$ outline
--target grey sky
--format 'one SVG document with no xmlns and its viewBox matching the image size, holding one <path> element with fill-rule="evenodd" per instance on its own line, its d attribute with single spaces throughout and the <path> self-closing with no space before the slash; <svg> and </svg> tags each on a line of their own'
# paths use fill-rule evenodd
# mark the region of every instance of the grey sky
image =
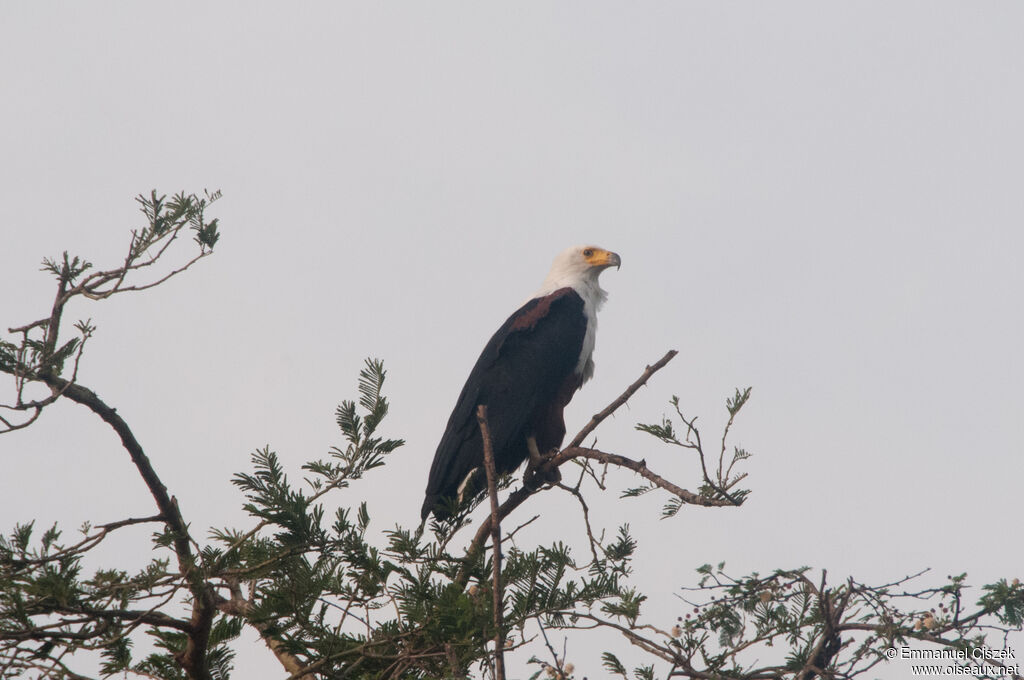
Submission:
<svg viewBox="0 0 1024 680">
<path fill-rule="evenodd" d="M 151 5 L 6 3 L 0 13 L 0 325 L 36 320 L 47 308 L 52 288 L 37 263 L 66 249 L 103 266 L 117 260 L 137 219 L 132 198 L 138 192 L 221 189 L 222 240 L 214 257 L 161 289 L 70 310 L 97 323 L 80 377 L 128 419 L 193 526 L 237 524 L 240 498 L 227 480 L 265 443 L 280 453 L 292 472 L 339 440 L 334 405 L 352 395 L 363 357 L 380 356 L 389 368 L 390 434 L 409 440 L 390 466 L 351 493 L 369 499 L 378 529 L 415 522 L 433 450 L 463 381 L 489 334 L 542 280 L 554 255 L 573 243 L 592 242 L 621 253 L 624 266 L 601 277 L 611 296 L 600 318 L 595 375 L 567 412 L 572 432 L 670 347 L 681 355 L 599 435 L 602 448 L 636 456 L 688 487 L 698 485 L 693 463 L 631 430 L 635 420 L 657 420 L 674 393 L 712 434 L 724 423 L 724 400 L 736 386 L 754 385 L 753 398 L 735 429 L 736 441 L 756 454 L 746 465 L 754 495 L 738 510 L 686 509 L 673 521 L 655 522 L 659 501 L 625 502 L 611 492 L 591 499 L 597 523 L 632 522 L 644 551 L 637 578 L 665 601 L 704 562 L 725 560 L 735 572 L 807 565 L 877 583 L 931 566 L 937 578 L 968 570 L 972 583 L 1020 575 L 1019 504 L 1024 413 L 1021 312 L 1024 193 L 1024 4 L 1007 2 L 587 3 L 200 4 Z M 153 505 L 112 433 L 78 407 L 54 407 L 33 429 L 0 439 L 0 518 L 3 529 L 31 517 L 68 524 L 150 513 Z M 536 510 L 559 519 L 538 540 L 580 531 L 568 500 L 549 493 Z M 246 678 L 279 678 L 262 649 L 241 658 Z M 597 650 L 570 642 L 576 667 L 600 677 Z"/>
</svg>

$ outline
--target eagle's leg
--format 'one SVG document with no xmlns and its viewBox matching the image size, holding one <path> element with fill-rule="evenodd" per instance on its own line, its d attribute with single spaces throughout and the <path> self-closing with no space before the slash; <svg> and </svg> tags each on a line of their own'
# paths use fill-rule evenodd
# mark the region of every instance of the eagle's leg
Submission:
<svg viewBox="0 0 1024 680">
<path fill-rule="evenodd" d="M 561 475 L 558 468 L 553 468 L 549 471 L 541 472 L 540 467 L 558 453 L 558 449 L 554 448 L 546 454 L 541 454 L 538 448 L 535 437 L 529 436 L 527 440 L 527 446 L 529 453 L 529 457 L 523 481 L 525 486 L 532 490 L 538 489 L 546 483 L 555 484 L 561 481 Z"/>
<path fill-rule="evenodd" d="M 527 446 L 529 453 L 529 461 L 527 471 L 538 467 L 544 460 L 538 449 L 535 437 L 531 436 L 527 436 Z"/>
</svg>

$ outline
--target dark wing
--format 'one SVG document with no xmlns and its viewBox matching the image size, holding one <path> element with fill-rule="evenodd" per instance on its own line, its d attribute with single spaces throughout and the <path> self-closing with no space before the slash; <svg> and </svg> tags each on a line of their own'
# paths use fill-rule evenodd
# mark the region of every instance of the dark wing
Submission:
<svg viewBox="0 0 1024 680">
<path fill-rule="evenodd" d="M 455 498 L 459 486 L 470 472 L 483 464 L 482 441 L 476 418 L 476 405 L 485 403 L 498 473 L 512 472 L 527 456 L 525 439 L 539 406 L 551 401 L 578 363 L 587 324 L 582 298 L 571 288 L 563 288 L 549 295 L 531 300 L 513 314 L 492 337 L 478 359 L 461 393 L 436 452 L 430 472 L 422 514 L 424 520 L 431 511 L 442 512 L 442 500 Z"/>
</svg>

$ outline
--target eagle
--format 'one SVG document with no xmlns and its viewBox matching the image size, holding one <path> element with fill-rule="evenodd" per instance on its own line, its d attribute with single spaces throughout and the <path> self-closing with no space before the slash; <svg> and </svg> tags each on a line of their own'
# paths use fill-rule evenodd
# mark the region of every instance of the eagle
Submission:
<svg viewBox="0 0 1024 680">
<path fill-rule="evenodd" d="M 597 281 L 602 270 L 622 264 L 619 254 L 590 245 L 571 247 L 558 255 L 539 291 L 504 322 L 485 346 L 463 388 L 436 451 L 431 467 L 421 512 L 423 521 L 432 513 L 439 520 L 447 519 L 458 504 L 481 493 L 486 487 L 482 438 L 476 417 L 477 405 L 488 406 L 488 422 L 497 474 L 511 473 L 529 458 L 533 468 L 547 455 L 561 446 L 565 433 L 563 410 L 578 389 L 593 376 L 597 312 L 608 297 Z"/>
</svg>

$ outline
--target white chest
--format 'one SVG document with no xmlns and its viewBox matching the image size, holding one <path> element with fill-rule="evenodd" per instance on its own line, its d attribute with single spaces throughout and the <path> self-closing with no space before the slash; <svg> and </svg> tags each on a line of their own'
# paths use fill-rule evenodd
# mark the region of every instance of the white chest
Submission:
<svg viewBox="0 0 1024 680">
<path fill-rule="evenodd" d="M 579 358 L 575 372 L 581 376 L 584 383 L 592 377 L 594 372 L 594 363 L 592 357 L 596 342 L 597 320 L 597 305 L 595 301 L 584 298 L 584 311 L 587 318 L 587 325 Z"/>
</svg>

